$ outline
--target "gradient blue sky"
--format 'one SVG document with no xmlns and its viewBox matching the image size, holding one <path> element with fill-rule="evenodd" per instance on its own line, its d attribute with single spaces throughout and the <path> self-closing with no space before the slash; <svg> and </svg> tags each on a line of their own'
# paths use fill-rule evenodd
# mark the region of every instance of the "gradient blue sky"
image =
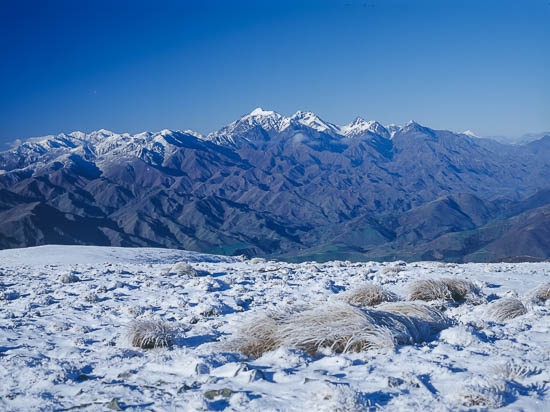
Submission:
<svg viewBox="0 0 550 412">
<path fill-rule="evenodd" d="M 344 125 L 358 115 L 386 123 L 402 124 L 411 119 L 434 128 L 457 130 L 471 129 L 481 135 L 516 135 L 550 129 L 550 0 L 405 1 L 400 0 L 228 1 L 201 0 L 191 1 L 18 1 L 3 1 L 0 16 L 0 42 L 2 61 L 0 65 L 0 147 L 15 139 L 77 130 L 88 131 L 102 128 L 132 132 L 164 129 L 193 129 L 207 134 L 259 106 L 289 115 L 300 109 L 313 111 L 327 120 Z"/>
</svg>

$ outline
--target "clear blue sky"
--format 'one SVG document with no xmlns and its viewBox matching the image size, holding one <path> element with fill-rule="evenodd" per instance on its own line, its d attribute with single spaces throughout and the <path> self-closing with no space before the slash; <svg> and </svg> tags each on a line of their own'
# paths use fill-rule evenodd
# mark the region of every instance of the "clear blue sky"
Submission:
<svg viewBox="0 0 550 412">
<path fill-rule="evenodd" d="M 0 16 L 0 147 L 14 139 L 76 130 L 89 131 L 102 128 L 132 132 L 164 129 L 193 129 L 206 134 L 258 106 L 289 115 L 300 109 L 313 111 L 326 119 L 343 125 L 358 115 L 385 123 L 401 124 L 412 119 L 429 126 L 461 131 L 469 128 L 481 135 L 517 135 L 550 129 L 550 0 L 439 0 L 429 1 L 399 0 L 227 1 L 202 0 L 188 1 L 49 1 L 3 0 Z"/>
</svg>

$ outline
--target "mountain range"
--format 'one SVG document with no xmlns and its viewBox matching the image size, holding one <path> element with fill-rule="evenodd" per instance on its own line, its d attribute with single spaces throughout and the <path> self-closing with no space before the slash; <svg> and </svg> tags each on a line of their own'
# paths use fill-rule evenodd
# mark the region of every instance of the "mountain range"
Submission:
<svg viewBox="0 0 550 412">
<path fill-rule="evenodd" d="M 344 127 L 323 120 L 313 113 L 300 111 L 290 117 L 258 108 L 219 130 L 204 136 L 191 131 L 144 132 L 134 135 L 101 130 L 90 133 L 76 132 L 30 139 L 0 155 L 0 249 L 47 244 L 78 244 L 171 247 L 213 253 L 271 257 L 295 261 L 337 259 L 362 260 L 431 260 L 454 261 L 538 260 L 550 258 L 550 134 L 525 144 L 506 144 L 464 133 L 430 129 L 412 121 L 401 127 L 358 118 Z"/>
</svg>

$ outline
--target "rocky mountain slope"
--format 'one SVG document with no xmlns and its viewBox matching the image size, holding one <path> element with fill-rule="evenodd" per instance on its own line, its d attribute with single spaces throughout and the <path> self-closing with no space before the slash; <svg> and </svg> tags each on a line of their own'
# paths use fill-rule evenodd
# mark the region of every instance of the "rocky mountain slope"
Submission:
<svg viewBox="0 0 550 412">
<path fill-rule="evenodd" d="M 194 132 L 164 130 L 156 133 L 120 134 L 102 130 L 87 134 L 79 132 L 34 138 L 0 156 L 0 247 L 7 248 L 53 243 L 182 248 L 211 253 L 275 256 L 291 260 L 316 258 L 385 259 L 396 257 L 405 259 L 492 260 L 527 255 L 539 258 L 550 258 L 543 234 L 550 226 L 544 207 L 550 204 L 549 195 L 537 194 L 550 180 L 550 135 L 525 145 L 507 145 L 461 133 L 431 129 L 412 122 L 400 128 L 358 118 L 344 127 L 327 122 L 310 112 L 299 112 L 289 117 L 258 108 L 225 127 L 204 137 Z M 521 244 L 514 235 L 524 233 Z"/>
</svg>

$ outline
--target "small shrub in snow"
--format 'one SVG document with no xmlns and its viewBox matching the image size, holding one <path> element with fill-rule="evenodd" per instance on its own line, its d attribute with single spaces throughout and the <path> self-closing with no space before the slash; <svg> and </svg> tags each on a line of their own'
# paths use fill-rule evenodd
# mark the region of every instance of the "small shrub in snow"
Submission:
<svg viewBox="0 0 550 412">
<path fill-rule="evenodd" d="M 72 283 L 78 282 L 80 279 L 74 274 L 70 272 L 69 272 L 62 274 L 59 279 L 61 283 L 67 284 Z"/>
<path fill-rule="evenodd" d="M 459 279 L 443 278 L 439 280 L 425 279 L 417 280 L 412 284 L 410 294 L 410 300 L 420 300 L 425 301 L 444 300 L 458 302 L 464 301 L 468 297 L 475 297 L 479 298 L 480 290 L 473 282 Z"/>
<path fill-rule="evenodd" d="M 173 337 L 173 331 L 165 323 L 158 321 L 136 321 L 131 324 L 128 332 L 128 336 L 131 342 L 132 346 L 144 349 L 148 349 L 171 346 Z"/>
<path fill-rule="evenodd" d="M 355 306 L 362 307 L 368 307 L 377 305 L 384 302 L 393 302 L 399 300 L 399 297 L 395 294 L 379 286 L 368 283 L 358 287 L 343 295 L 343 300 Z"/>
<path fill-rule="evenodd" d="M 502 322 L 508 320 L 521 316 L 527 313 L 527 309 L 520 300 L 514 298 L 508 297 L 510 298 L 502 298 L 492 303 L 488 308 L 487 312 L 491 319 L 498 322 Z"/>
<path fill-rule="evenodd" d="M 348 385 L 344 384 L 337 384 L 330 382 L 322 381 L 324 382 L 313 382 L 309 384 L 311 387 L 308 398 L 302 410 L 324 412 L 366 411 L 375 409 L 376 404 L 372 404 L 364 394 L 355 390 Z"/>
<path fill-rule="evenodd" d="M 84 300 L 89 303 L 94 303 L 98 301 L 99 299 L 98 295 L 94 293 L 90 293 L 84 297 Z"/>
<path fill-rule="evenodd" d="M 537 368 L 525 363 L 517 363 L 513 361 L 509 361 L 504 364 L 495 365 L 490 368 L 493 374 L 497 378 L 501 378 L 509 381 L 513 381 L 534 375 L 540 373 L 540 370 Z"/>
<path fill-rule="evenodd" d="M 464 407 L 475 408 L 498 408 L 505 405 L 507 396 L 509 395 L 511 390 L 509 385 L 506 381 L 498 380 L 485 380 L 480 378 L 475 381 L 478 381 L 467 385 L 458 391 L 453 395 L 455 402 Z"/>
<path fill-rule="evenodd" d="M 185 262 L 178 262 L 171 267 L 169 273 L 175 274 L 179 276 L 185 275 L 195 277 L 193 276 L 198 276 L 198 273 L 192 266 Z"/>
</svg>

